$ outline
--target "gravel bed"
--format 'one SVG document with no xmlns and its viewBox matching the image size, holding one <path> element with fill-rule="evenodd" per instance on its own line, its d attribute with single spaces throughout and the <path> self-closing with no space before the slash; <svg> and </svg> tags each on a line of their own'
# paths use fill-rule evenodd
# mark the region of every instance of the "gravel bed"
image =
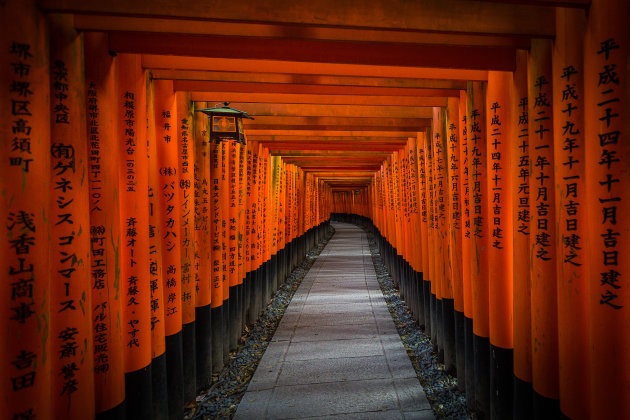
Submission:
<svg viewBox="0 0 630 420">
<path fill-rule="evenodd" d="M 243 395 L 285 311 L 298 287 L 318 256 L 334 233 L 332 226 L 326 238 L 317 248 L 307 254 L 305 260 L 290 274 L 285 282 L 274 294 L 271 301 L 253 327 L 244 329 L 237 349 L 229 354 L 229 358 L 223 370 L 217 375 L 213 375 L 213 380 L 210 388 L 197 396 L 196 401 L 188 404 L 185 409 L 184 419 L 188 420 L 215 419 L 228 419 L 232 418 Z"/>
<path fill-rule="evenodd" d="M 428 336 L 424 334 L 413 318 L 411 313 L 395 287 L 392 279 L 382 259 L 377 245 L 371 232 L 366 230 L 373 262 L 377 274 L 377 278 L 396 327 L 409 356 L 416 373 L 437 418 L 442 419 L 476 419 L 475 414 L 467 411 L 465 395 L 457 387 L 457 378 L 446 373 L 444 364 L 440 363 Z"/>
</svg>

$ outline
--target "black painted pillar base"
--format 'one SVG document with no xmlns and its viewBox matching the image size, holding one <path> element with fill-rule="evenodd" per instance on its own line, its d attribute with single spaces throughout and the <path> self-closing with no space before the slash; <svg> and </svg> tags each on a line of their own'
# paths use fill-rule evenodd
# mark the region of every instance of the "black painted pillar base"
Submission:
<svg viewBox="0 0 630 420">
<path fill-rule="evenodd" d="M 166 360 L 166 354 L 162 352 L 162 354 L 152 359 L 151 368 L 152 396 L 152 414 L 150 418 L 153 420 L 168 420 L 168 394 L 167 383 Z"/>
<path fill-rule="evenodd" d="M 436 330 L 436 342 L 438 350 L 438 358 L 439 362 L 444 363 L 444 336 L 443 313 L 443 299 L 439 298 L 438 300 L 436 296 L 436 308 L 435 306 L 437 326 Z"/>
<path fill-rule="evenodd" d="M 230 306 L 234 304 L 229 296 L 228 299 L 223 300 L 222 309 L 223 307 L 223 318 L 222 316 L 223 324 L 223 335 L 221 339 L 223 350 L 223 355 L 224 364 L 228 360 L 230 349 L 230 334 L 232 327 L 230 320 Z"/>
<path fill-rule="evenodd" d="M 196 349 L 196 392 L 198 393 L 210 387 L 212 377 L 212 340 L 211 317 L 211 310 L 210 305 L 197 307 L 195 311 L 196 320 L 195 323 L 195 331 L 196 337 L 195 341 Z"/>
<path fill-rule="evenodd" d="M 125 373 L 125 389 L 132 389 L 137 391 L 132 394 L 126 393 L 125 408 L 127 418 L 131 419 L 138 418 L 143 418 L 143 416 L 150 416 L 152 412 L 152 388 L 151 363 L 144 368 L 131 372 Z"/>
<path fill-rule="evenodd" d="M 183 383 L 184 402 L 190 402 L 196 398 L 196 352 L 195 335 L 196 321 L 182 325 L 183 368 L 183 378 L 187 378 Z"/>
<path fill-rule="evenodd" d="M 183 417 L 184 409 L 183 371 L 183 360 L 182 331 L 176 333 L 165 337 L 166 351 L 166 368 L 167 376 L 168 406 L 169 420 L 178 420 Z M 139 388 L 126 388 L 133 391 L 132 398 L 134 398 Z M 130 419 L 135 418 L 144 418 L 142 417 L 130 417 Z"/>
<path fill-rule="evenodd" d="M 277 254 L 273 254 L 271 257 L 270 267 L 271 265 L 271 287 L 269 297 L 269 301 L 272 295 L 277 291 L 279 286 L 278 263 L 278 258 Z"/>
<path fill-rule="evenodd" d="M 444 353 L 444 363 L 446 372 L 454 376 L 457 374 L 456 357 L 455 319 L 454 300 L 452 299 L 442 299 L 442 315 L 443 331 Z"/>
<path fill-rule="evenodd" d="M 461 392 L 466 393 L 466 358 L 465 335 L 465 330 L 464 326 L 465 320 L 465 316 L 463 312 L 456 311 L 454 312 L 455 332 L 456 358 L 456 367 L 458 382 L 458 388 Z"/>
<path fill-rule="evenodd" d="M 514 395 L 513 402 L 513 416 L 514 420 L 531 420 L 533 416 L 532 406 L 533 402 L 533 390 L 531 382 L 524 381 L 513 375 L 513 391 Z"/>
<path fill-rule="evenodd" d="M 222 305 L 217 307 L 211 308 L 211 329 L 212 337 L 211 341 L 212 349 L 212 371 L 216 373 L 220 372 L 223 367 L 223 340 L 224 336 L 223 331 L 223 315 L 224 307 Z"/>
<path fill-rule="evenodd" d="M 484 416 L 479 418 L 490 419 L 490 345 L 488 337 L 483 337 L 473 334 L 473 342 L 475 370 L 475 396 L 476 408 L 479 414 Z"/>
<path fill-rule="evenodd" d="M 558 399 L 549 398 L 544 396 L 533 390 L 533 419 L 539 420 L 543 420 L 560 419 L 560 407 Z"/>
<path fill-rule="evenodd" d="M 416 272 L 417 301 L 418 321 L 418 325 L 422 328 L 426 328 L 424 296 L 424 287 L 423 272 Z"/>
<path fill-rule="evenodd" d="M 438 352 L 438 345 L 437 336 L 439 327 L 437 319 L 437 300 L 435 294 L 431 294 L 430 301 L 431 326 L 431 332 L 430 336 L 434 351 Z"/>
<path fill-rule="evenodd" d="M 431 309 L 431 293 L 430 288 L 431 284 L 429 280 L 423 278 L 423 299 L 424 307 L 425 329 L 425 334 L 430 337 L 432 335 L 431 312 L 430 307 Z"/>
<path fill-rule="evenodd" d="M 476 410 L 475 397 L 475 362 L 473 340 L 473 323 L 472 319 L 465 316 L 464 321 L 465 356 L 465 381 L 467 404 L 467 408 L 470 410 Z"/>
<path fill-rule="evenodd" d="M 237 345 L 240 332 L 240 328 L 238 324 L 239 320 L 238 312 L 240 311 L 240 307 L 238 305 L 238 286 L 234 285 L 234 286 L 229 287 L 229 299 L 228 332 L 228 346 L 229 351 L 234 350 Z"/>
<path fill-rule="evenodd" d="M 96 414 L 95 416 L 95 420 L 126 420 L 125 407 L 125 401 L 123 400 L 120 404 L 107 410 Z"/>
<path fill-rule="evenodd" d="M 507 349 L 495 346 L 491 344 L 490 349 L 490 385 L 491 389 L 490 398 L 490 410 L 491 418 L 496 419 L 510 419 L 513 411 L 512 405 L 513 401 L 513 349 Z"/>
</svg>

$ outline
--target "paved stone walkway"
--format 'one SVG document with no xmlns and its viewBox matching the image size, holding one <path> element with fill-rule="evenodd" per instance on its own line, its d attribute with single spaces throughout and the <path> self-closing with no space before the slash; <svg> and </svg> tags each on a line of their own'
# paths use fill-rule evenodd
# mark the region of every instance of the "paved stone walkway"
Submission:
<svg viewBox="0 0 630 420">
<path fill-rule="evenodd" d="M 397 332 L 377 281 L 365 232 L 353 225 L 335 222 L 336 233 L 322 252 L 297 290 L 243 397 L 234 419 L 281 419 L 314 418 L 372 419 L 434 419 L 434 415 Z"/>
</svg>

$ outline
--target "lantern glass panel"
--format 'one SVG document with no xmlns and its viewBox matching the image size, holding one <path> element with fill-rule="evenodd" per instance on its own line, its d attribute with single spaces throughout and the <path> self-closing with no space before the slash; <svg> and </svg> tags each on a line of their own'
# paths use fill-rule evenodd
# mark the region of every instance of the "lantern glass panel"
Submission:
<svg viewBox="0 0 630 420">
<path fill-rule="evenodd" d="M 236 117 L 218 116 L 212 116 L 212 132 L 236 132 Z"/>
</svg>

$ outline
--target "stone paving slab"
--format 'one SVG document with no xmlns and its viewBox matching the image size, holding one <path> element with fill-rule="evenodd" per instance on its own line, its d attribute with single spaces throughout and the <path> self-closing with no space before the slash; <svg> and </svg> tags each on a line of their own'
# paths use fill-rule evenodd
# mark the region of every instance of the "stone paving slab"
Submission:
<svg viewBox="0 0 630 420">
<path fill-rule="evenodd" d="M 335 223 L 336 233 L 322 252 L 296 292 L 241 401 L 234 419 L 434 419 L 434 415 L 395 327 L 378 284 L 373 266 L 365 233 L 354 225 Z"/>
</svg>

